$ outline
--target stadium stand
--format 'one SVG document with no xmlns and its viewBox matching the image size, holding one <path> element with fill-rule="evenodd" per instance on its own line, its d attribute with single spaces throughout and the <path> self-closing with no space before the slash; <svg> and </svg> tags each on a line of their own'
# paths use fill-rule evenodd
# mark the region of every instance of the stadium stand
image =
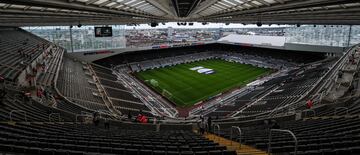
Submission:
<svg viewBox="0 0 360 155">
<path fill-rule="evenodd" d="M 201 136 L 188 131 L 176 130 L 165 131 L 159 132 L 151 131 L 151 129 L 130 130 L 123 127 L 112 127 L 109 129 L 98 128 L 91 125 L 79 124 L 70 124 L 47 123 L 41 124 L 33 123 L 29 124 L 19 123 L 15 126 L 2 123 L 0 128 L 3 130 L 1 138 L 1 150 L 8 151 L 13 151 L 17 153 L 46 154 L 90 154 L 94 153 L 109 154 L 126 154 L 131 155 L 140 154 L 144 155 L 151 154 L 193 154 L 198 152 L 214 154 L 233 154 L 235 152 L 227 151 L 225 147 L 208 140 Z M 21 140 L 16 138 L 20 136 L 24 137 Z"/>
<path fill-rule="evenodd" d="M 29 33 L 23 30 L 16 28 L 1 28 L 0 31 L 1 40 L 0 41 L 2 49 L 1 58 L 1 66 L 0 75 L 2 75 L 8 80 L 13 81 L 17 81 L 17 79 L 24 69 L 29 65 L 47 49 L 49 45 L 47 41 L 39 37 L 33 35 L 29 35 Z"/>
<path fill-rule="evenodd" d="M 359 28 L 360 2 L 352 0 L 160 0 L 1 0 L 0 8 L 0 154 L 11 155 L 267 155 L 360 155 L 360 84 L 359 71 L 360 61 Z M 183 98 L 188 98 L 201 89 L 235 80 L 236 84 L 222 88 L 213 87 L 222 92 L 215 91 L 191 104 L 178 105 L 170 99 L 177 96 L 168 89 L 163 89 L 160 85 L 166 85 L 159 80 L 135 77 L 145 71 L 162 73 L 165 80 L 179 82 L 192 89 L 197 83 L 196 76 L 206 76 L 205 85 L 188 92 Z M 191 82 L 185 82 L 159 70 L 182 66 L 190 75 L 195 67 L 213 71 L 209 66 L 189 66 L 194 62 L 201 64 L 214 58 L 226 64 L 235 64 L 248 71 L 241 74 L 252 75 L 251 71 L 260 71 L 252 78 L 240 78 L 240 74 L 226 77 L 232 72 L 237 72 L 224 65 L 228 72 L 217 81 L 207 82 L 214 74 L 198 74 L 185 78 Z M 153 28 L 160 25 L 167 26 L 168 22 L 173 22 L 185 29 L 179 29 L 175 26 L 160 30 L 141 30 L 140 24 L 147 24 Z M 185 25 L 211 27 L 215 23 L 221 25 L 217 28 L 191 32 Z M 258 28 L 235 29 L 239 24 L 255 24 Z M 187 74 L 178 70 L 174 69 L 176 75 Z M 214 67 L 222 63 L 209 63 Z M 78 50 L 87 50 L 77 53 L 70 53 Z M 125 32 L 134 26 L 130 33 Z"/>
<path fill-rule="evenodd" d="M 298 65 L 296 62 L 300 62 L 306 58 L 306 62 L 312 62 L 323 59 L 322 55 L 310 54 L 312 57 L 305 55 L 299 55 L 294 51 L 294 55 L 290 55 L 278 53 L 269 55 L 267 52 L 250 52 L 250 49 L 246 48 L 238 50 L 231 46 L 225 46 L 225 49 L 229 49 L 230 52 L 217 51 L 218 47 L 214 47 L 213 44 L 208 47 L 199 46 L 195 53 L 193 48 L 187 47 L 189 52 L 183 53 L 185 52 L 173 54 L 179 50 L 175 48 L 173 51 L 164 49 L 153 51 L 152 55 L 146 54 L 139 54 L 133 57 L 132 53 L 126 53 L 117 55 L 110 58 L 95 61 L 96 64 L 105 65 L 104 61 L 115 62 L 113 59 L 120 60 L 115 64 L 110 64 L 113 66 L 122 62 L 126 62 L 126 64 L 121 64 L 115 67 L 115 74 L 122 75 L 126 78 L 129 78 L 138 83 L 137 79 L 133 79 L 133 76 L 128 72 L 135 72 L 162 67 L 171 66 L 178 64 L 193 62 L 202 60 L 218 58 L 223 60 L 230 61 L 258 66 L 266 68 L 272 68 L 278 70 L 286 69 L 291 70 Z M 236 108 L 228 111 L 212 108 L 216 110 L 206 116 L 227 116 L 243 106 L 243 104 L 231 104 L 231 106 L 224 105 L 227 107 L 232 107 Z M 161 108 L 168 106 L 160 101 L 156 101 L 163 106 Z M 299 56 L 299 60 L 293 60 L 295 56 Z M 288 100 L 288 102 L 296 101 L 295 97 L 293 100 Z M 256 50 L 261 51 L 265 49 L 260 48 Z M 143 58 L 133 59 L 140 56 Z M 146 85 L 142 89 L 146 90 Z M 108 62 L 105 66 L 109 66 Z M 156 106 L 155 109 L 160 110 Z M 199 112 L 203 112 L 202 110 L 198 110 Z M 251 113 L 257 113 L 256 111 Z"/>
<path fill-rule="evenodd" d="M 284 104 L 293 102 L 300 98 L 302 94 L 303 94 L 311 88 L 311 86 L 315 84 L 318 79 L 324 74 L 327 69 L 328 65 L 326 64 L 319 64 L 320 68 L 310 69 L 308 69 L 300 74 L 298 74 L 291 76 L 292 78 L 286 80 L 286 82 L 282 83 L 280 87 L 270 93 L 257 102 L 259 104 L 255 104 L 244 110 L 246 111 L 262 111 L 272 110 L 279 106 L 284 106 Z"/>
<path fill-rule="evenodd" d="M 61 93 L 67 98 L 77 104 L 91 110 L 103 110 L 107 111 L 108 109 L 101 97 L 100 98 L 99 92 L 94 83 L 91 73 L 84 67 L 82 63 L 71 60 L 70 58 L 64 57 L 63 65 L 60 69 L 60 72 L 57 83 L 58 85 L 57 87 Z"/>
<path fill-rule="evenodd" d="M 62 60 L 64 52 L 64 50 L 59 47 L 55 47 L 51 49 L 50 50 L 47 56 L 48 56 L 47 59 L 43 60 L 42 68 L 43 66 L 42 72 L 38 75 L 37 79 L 37 83 L 40 85 L 45 86 L 51 86 L 53 83 L 58 70 L 59 65 L 58 64 L 63 61 Z"/>
<path fill-rule="evenodd" d="M 239 51 L 211 51 L 202 46 L 203 50 L 178 53 L 176 48 L 173 52 L 162 52 L 151 54 L 138 54 L 132 59 L 125 52 L 124 64 L 112 67 L 78 61 L 65 53 L 63 49 L 19 29 L 10 29 L 12 34 L 29 38 L 25 47 L 29 49 L 38 49 L 39 54 L 29 59 L 29 66 L 14 66 L 17 71 L 13 78 L 6 75 L 4 85 L 1 89 L 1 93 L 6 92 L 1 101 L 0 116 L 0 152 L 18 154 L 127 154 L 140 155 L 144 154 L 163 155 L 169 154 L 204 155 L 220 155 L 249 154 L 253 151 L 263 155 L 267 150 L 273 154 L 312 154 L 316 155 L 339 154 L 359 154 L 358 119 L 359 106 L 355 91 L 358 84 L 357 71 L 350 67 L 358 66 L 359 58 L 358 47 L 355 46 L 339 59 L 333 58 L 322 59 L 321 55 L 305 60 L 314 54 L 307 55 L 294 59 L 294 55 L 263 52 L 260 48 L 258 52 L 249 52 L 247 48 Z M 233 94 L 220 103 L 216 102 L 203 111 L 195 109 L 194 114 L 202 114 L 206 117 L 213 117 L 213 122 L 205 136 L 193 131 L 202 126 L 197 117 L 179 119 L 173 105 L 163 104 L 161 99 L 142 83 L 132 76 L 131 72 L 215 58 L 277 69 L 281 74 L 268 77 L 255 87 L 247 87 Z M 33 62 L 37 66 L 35 86 L 24 86 L 20 74 L 32 67 Z M 334 87 L 342 91 L 334 103 L 328 94 L 335 91 Z M 136 123 L 141 115 L 149 116 L 147 122 Z M 339 80 L 328 80 L 339 76 L 340 69 L 347 74 Z M 295 134 L 296 144 L 289 135 L 277 133 L 285 131 Z M 110 121 L 110 128 L 100 126 L 96 122 L 100 113 L 100 124 L 105 126 L 105 122 Z M 308 108 L 303 101 L 314 100 L 315 106 Z M 235 136 L 232 132 L 236 126 L 240 128 L 241 136 Z M 42 88 L 51 95 L 34 95 Z M 241 143 L 245 150 L 238 146 L 233 146 Z M 118 55 L 105 60 L 117 59 Z M 307 115 L 310 110 L 313 115 Z M 4 34 L 10 33 L 4 30 Z"/>
<path fill-rule="evenodd" d="M 101 85 L 102 85 L 114 108 L 119 111 L 123 114 L 135 113 L 139 113 L 141 111 L 142 114 L 146 114 L 148 116 L 152 116 L 151 111 L 144 103 L 131 92 L 119 81 L 117 81 L 117 76 L 113 74 L 112 70 L 110 69 L 93 64 L 91 67 L 94 71 L 95 75 L 100 78 L 98 78 Z"/>
<path fill-rule="evenodd" d="M 313 52 L 304 54 L 304 52 L 298 51 L 291 51 L 275 49 L 264 48 L 256 47 L 246 47 L 246 46 L 239 48 L 239 46 L 237 45 L 221 44 L 216 43 L 212 44 L 192 46 L 179 47 L 164 49 L 154 49 L 146 51 L 147 52 L 141 51 L 127 52 L 94 61 L 94 63 L 103 66 L 110 68 L 113 66 L 135 62 L 139 62 L 163 58 L 169 58 L 178 56 L 205 52 L 210 51 L 215 51 L 221 53 L 235 53 L 233 52 L 249 55 L 255 55 L 258 57 L 271 58 L 276 59 L 285 60 L 292 63 L 300 63 L 304 64 L 317 61 L 324 59 L 324 55 L 320 53 Z"/>
<path fill-rule="evenodd" d="M 85 108 L 76 104 L 70 103 L 72 102 L 68 102 L 65 100 L 59 100 L 61 99 L 57 100 L 57 102 L 53 107 L 61 110 L 69 112 L 73 114 L 81 114 L 83 112 L 87 113 L 91 113 L 92 111 Z"/>
<path fill-rule="evenodd" d="M 6 96 L 2 97 L 0 107 L 1 105 L 1 114 L 0 112 L 1 117 L 1 121 L 21 121 L 40 122 L 44 122 L 51 121 L 56 118 L 56 121 L 73 121 L 73 115 L 66 112 L 49 107 L 29 97 L 24 95 L 22 91 L 16 91 L 8 90 Z M 51 114 L 56 114 L 54 113 L 59 114 L 59 116 L 55 118 L 51 117 L 50 113 Z"/>
<path fill-rule="evenodd" d="M 108 88 L 110 87 L 105 87 L 105 91 L 109 94 L 110 97 L 116 97 L 122 99 L 131 101 L 136 102 L 141 102 L 138 98 L 134 97 L 130 92 L 118 90 L 119 89 Z"/>
</svg>

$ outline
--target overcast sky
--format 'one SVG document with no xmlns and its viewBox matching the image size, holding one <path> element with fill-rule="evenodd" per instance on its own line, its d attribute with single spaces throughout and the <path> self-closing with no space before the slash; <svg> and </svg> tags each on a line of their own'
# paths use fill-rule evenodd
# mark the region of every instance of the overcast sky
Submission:
<svg viewBox="0 0 360 155">
<path fill-rule="evenodd" d="M 202 25 L 202 23 L 194 23 L 194 25 L 192 26 L 187 26 L 189 25 L 184 26 L 180 25 L 179 27 L 176 22 L 168 22 L 170 23 L 165 23 L 165 25 L 164 25 L 160 23 L 159 24 L 157 27 L 151 27 L 150 25 L 146 24 L 140 24 L 140 26 L 126 26 L 126 29 L 155 29 L 172 27 L 173 28 L 194 28 L 221 28 L 219 27 L 226 28 L 255 28 L 258 26 L 251 24 L 253 25 L 245 25 L 245 26 L 241 24 L 233 24 L 225 25 L 225 23 L 210 23 L 206 25 Z M 282 26 L 274 25 L 270 25 L 272 26 L 266 25 L 261 26 L 264 27 L 281 27 L 290 26 L 288 25 L 280 25 Z"/>
</svg>

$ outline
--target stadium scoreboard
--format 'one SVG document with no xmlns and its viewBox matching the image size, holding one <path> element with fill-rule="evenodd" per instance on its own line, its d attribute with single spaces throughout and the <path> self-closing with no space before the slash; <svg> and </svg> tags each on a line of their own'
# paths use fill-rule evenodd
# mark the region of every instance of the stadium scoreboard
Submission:
<svg viewBox="0 0 360 155">
<path fill-rule="evenodd" d="M 113 33 L 112 35 L 112 27 L 94 27 L 95 33 L 95 37 L 112 37 Z"/>
</svg>

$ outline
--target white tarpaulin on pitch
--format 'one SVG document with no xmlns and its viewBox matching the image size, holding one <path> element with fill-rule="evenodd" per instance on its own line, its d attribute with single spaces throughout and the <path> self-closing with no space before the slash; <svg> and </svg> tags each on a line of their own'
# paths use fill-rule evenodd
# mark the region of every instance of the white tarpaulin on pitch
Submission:
<svg viewBox="0 0 360 155">
<path fill-rule="evenodd" d="M 197 66 L 197 67 L 190 68 L 190 70 L 197 71 L 198 73 L 205 74 L 211 74 L 216 72 L 212 69 L 206 68 L 205 68 L 201 66 Z"/>
<path fill-rule="evenodd" d="M 284 46 L 285 44 L 286 38 L 283 36 L 267 36 L 249 35 L 245 35 L 231 34 L 229 35 L 219 39 L 218 41 L 224 41 L 234 43 L 252 44 L 257 45 L 277 46 Z"/>
<path fill-rule="evenodd" d="M 189 69 L 195 71 L 196 70 L 203 69 L 205 67 L 199 66 L 195 67 Z"/>
<path fill-rule="evenodd" d="M 210 74 L 214 73 L 214 70 L 212 69 L 205 68 L 197 70 L 198 73 L 205 74 Z"/>
</svg>

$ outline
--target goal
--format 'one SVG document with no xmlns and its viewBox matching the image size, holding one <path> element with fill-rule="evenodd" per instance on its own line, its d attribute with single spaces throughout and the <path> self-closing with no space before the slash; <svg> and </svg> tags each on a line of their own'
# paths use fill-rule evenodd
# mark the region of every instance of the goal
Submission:
<svg viewBox="0 0 360 155">
<path fill-rule="evenodd" d="M 168 98 L 169 99 L 171 99 L 173 96 L 170 92 L 165 89 L 162 90 L 162 95 Z"/>
</svg>

